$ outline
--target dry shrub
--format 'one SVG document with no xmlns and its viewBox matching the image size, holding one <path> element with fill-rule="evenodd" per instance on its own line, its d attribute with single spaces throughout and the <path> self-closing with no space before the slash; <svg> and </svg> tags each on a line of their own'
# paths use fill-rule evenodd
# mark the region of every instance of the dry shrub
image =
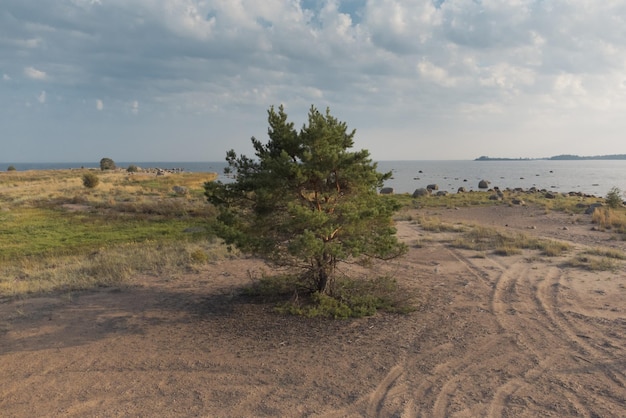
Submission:
<svg viewBox="0 0 626 418">
<path fill-rule="evenodd" d="M 561 256 L 565 252 L 570 249 L 570 245 L 564 242 L 554 241 L 541 241 L 539 245 L 545 255 L 551 257 Z"/>
<path fill-rule="evenodd" d="M 592 222 L 597 225 L 601 230 L 610 229 L 614 229 L 619 232 L 623 233 L 626 232 L 626 213 L 623 211 L 614 209 L 607 207 L 600 207 L 595 210 L 592 215 Z"/>
</svg>

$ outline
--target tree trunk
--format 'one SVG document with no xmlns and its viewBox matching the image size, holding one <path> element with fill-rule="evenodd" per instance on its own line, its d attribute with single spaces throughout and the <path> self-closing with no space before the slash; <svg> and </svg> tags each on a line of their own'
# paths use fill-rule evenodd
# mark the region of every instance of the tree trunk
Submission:
<svg viewBox="0 0 626 418">
<path fill-rule="evenodd" d="M 316 290 L 321 293 L 327 295 L 331 295 L 333 286 L 334 260 L 327 260 L 327 256 L 322 260 L 318 260 L 315 273 L 314 274 L 317 288 Z"/>
<path fill-rule="evenodd" d="M 320 293 L 325 294 L 329 294 L 329 282 L 327 274 L 326 274 L 323 270 L 318 272 L 317 277 L 317 289 Z"/>
</svg>

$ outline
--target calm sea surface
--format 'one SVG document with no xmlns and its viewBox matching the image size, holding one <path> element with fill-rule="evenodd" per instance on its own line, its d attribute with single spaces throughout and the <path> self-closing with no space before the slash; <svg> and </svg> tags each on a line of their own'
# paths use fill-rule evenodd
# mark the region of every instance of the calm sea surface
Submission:
<svg viewBox="0 0 626 418">
<path fill-rule="evenodd" d="M 462 186 L 469 190 L 478 190 L 478 182 L 483 179 L 490 181 L 492 186 L 497 186 L 503 189 L 520 187 L 526 189 L 534 186 L 539 188 L 562 192 L 576 191 L 604 197 L 613 186 L 626 191 L 626 160 L 593 160 L 571 161 L 535 160 L 525 161 L 482 161 L 460 160 L 458 161 L 381 161 L 377 164 L 380 172 L 392 171 L 394 177 L 384 185 L 394 188 L 396 193 L 412 193 L 418 188 L 425 187 L 430 184 L 437 184 L 440 190 L 454 192 Z M 146 168 L 181 168 L 190 172 L 217 172 L 222 174 L 226 162 L 115 162 L 120 167 L 126 167 L 131 164 Z M 87 167 L 100 167 L 98 162 L 76 163 L 7 163 L 0 170 L 12 165 L 18 170 L 47 169 L 61 169 Z"/>
<path fill-rule="evenodd" d="M 482 179 L 490 181 L 492 186 L 497 186 L 502 189 L 520 187 L 526 189 L 533 187 L 561 192 L 575 191 L 604 197 L 612 187 L 617 187 L 626 192 L 626 160 L 591 160 L 569 161 L 540 160 L 522 161 L 465 161 L 389 161 L 379 162 L 379 171 L 393 171 L 393 178 L 386 185 L 395 189 L 396 193 L 411 193 L 417 188 L 432 184 L 438 184 L 440 190 L 454 192 L 462 186 L 469 190 L 478 190 L 478 182 Z"/>
</svg>

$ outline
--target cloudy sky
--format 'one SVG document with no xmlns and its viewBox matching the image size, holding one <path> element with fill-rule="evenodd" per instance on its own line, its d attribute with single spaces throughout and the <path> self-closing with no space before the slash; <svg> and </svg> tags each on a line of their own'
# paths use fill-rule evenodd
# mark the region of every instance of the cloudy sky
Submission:
<svg viewBox="0 0 626 418">
<path fill-rule="evenodd" d="M 292 121 L 301 127 L 311 105 L 325 109 L 357 131 L 355 147 L 369 149 L 375 160 L 472 159 L 482 155 L 505 157 L 541 157 L 567 153 L 586 155 L 626 153 L 626 1 L 618 0 L 77 0 L 1 0 L 0 9 L 0 162 L 54 162 L 97 161 L 106 155 L 117 161 L 219 161 L 229 148 L 251 155 L 250 136 L 266 140 L 268 107 L 283 103 Z"/>
</svg>

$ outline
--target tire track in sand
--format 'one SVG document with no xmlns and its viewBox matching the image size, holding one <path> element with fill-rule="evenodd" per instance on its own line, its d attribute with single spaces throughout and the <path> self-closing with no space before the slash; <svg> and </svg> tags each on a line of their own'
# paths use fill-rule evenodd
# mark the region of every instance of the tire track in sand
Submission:
<svg viewBox="0 0 626 418">
<path fill-rule="evenodd" d="M 539 414 L 553 409 L 566 415 L 592 416 L 604 415 L 623 410 L 625 402 L 623 357 L 608 354 L 606 349 L 594 346 L 587 336 L 590 332 L 571 325 L 568 317 L 559 307 L 563 277 L 561 270 L 554 266 L 551 260 L 529 261 L 520 256 L 502 258 L 491 256 L 469 260 L 461 250 L 446 248 L 478 281 L 491 287 L 489 306 L 498 327 L 498 336 L 494 336 L 486 351 L 472 347 L 472 352 L 455 359 L 442 362 L 427 382 L 421 384 L 415 393 L 417 399 L 421 399 L 419 412 L 421 416 L 481 416 L 532 415 L 532 410 Z M 500 380 L 495 379 L 491 387 L 485 390 L 484 410 L 458 398 L 464 397 L 474 377 L 479 374 L 493 374 L 491 369 L 501 369 Z M 498 345 L 512 341 L 514 346 L 507 356 L 498 354 Z M 547 393 L 558 393 L 561 401 L 558 405 L 551 405 Z M 610 351 L 622 344 L 623 340 L 618 338 L 610 343 Z M 554 365 L 564 363 L 567 370 L 556 370 Z M 599 331 L 601 337 L 607 340 L 607 333 Z M 579 381 L 581 371 L 585 373 L 583 381 Z M 501 363 L 507 360 L 511 363 L 502 367 Z"/>
<path fill-rule="evenodd" d="M 380 417 L 392 415 L 393 411 L 388 409 L 387 404 L 394 405 L 394 399 L 406 393 L 406 388 L 398 382 L 401 376 L 405 373 L 405 368 L 399 364 L 392 368 L 386 376 L 372 393 L 371 393 L 366 411 L 366 416 L 371 417 Z"/>
<path fill-rule="evenodd" d="M 510 336 L 506 335 L 501 324 L 497 321 L 498 329 L 496 334 L 464 351 L 463 356 L 448 357 L 448 360 L 441 363 L 433 370 L 433 374 L 418 386 L 414 393 L 415 398 L 420 400 L 421 408 L 416 411 L 421 416 L 445 417 L 454 415 L 469 416 L 484 415 L 485 411 L 481 405 L 475 405 L 459 401 L 463 393 L 473 389 L 478 376 L 489 374 L 496 375 L 490 367 L 499 368 L 504 367 L 508 360 L 508 355 L 503 354 L 502 348 L 511 346 Z M 467 258 L 458 250 L 446 248 L 448 252 L 464 266 L 465 270 L 479 282 L 489 288 L 494 286 L 493 274 L 500 278 L 506 268 L 495 260 L 490 258 L 480 260 L 485 266 L 478 266 Z M 482 388 L 483 391 L 489 392 L 490 388 Z M 493 290 L 490 297 L 493 299 Z"/>
<path fill-rule="evenodd" d="M 503 416 L 518 400 L 515 394 L 527 392 L 544 375 L 548 372 L 553 359 L 550 346 L 560 332 L 551 321 L 547 309 L 533 309 L 535 298 L 532 284 L 530 280 L 533 265 L 523 260 L 513 262 L 506 267 L 488 256 L 488 260 L 482 260 L 481 263 L 495 266 L 498 273 L 492 285 L 493 289 L 490 296 L 490 308 L 500 328 L 500 334 L 507 335 L 516 342 L 516 354 L 512 358 L 518 363 L 524 364 L 524 369 L 515 371 L 511 368 L 506 369 L 507 378 L 493 388 L 494 393 L 485 412 L 486 416 L 497 417 Z M 457 253 L 459 259 L 470 269 L 476 272 L 476 277 L 488 277 L 483 273 L 484 269 Z M 578 411 L 585 411 L 584 403 L 570 392 L 566 396 L 573 408 Z M 437 404 L 434 411 L 439 415 L 445 411 Z M 441 403 L 441 395 L 437 401 Z"/>
<path fill-rule="evenodd" d="M 409 392 L 405 381 L 406 369 L 401 361 L 393 367 L 374 389 L 373 391 L 357 400 L 354 404 L 342 409 L 323 414 L 323 418 L 370 417 L 378 417 L 401 416 L 407 418 L 417 418 L 413 412 L 414 408 L 414 402 L 409 396 Z"/>
<path fill-rule="evenodd" d="M 519 350 L 519 354 L 525 358 L 530 367 L 526 370 L 513 377 L 506 383 L 497 388 L 489 407 L 489 416 L 494 417 L 502 416 L 516 405 L 513 403 L 526 394 L 532 398 L 539 380 L 544 376 L 550 375 L 554 357 L 559 352 L 556 348 L 564 344 L 569 345 L 567 341 L 563 341 L 558 328 L 554 326 L 546 308 L 538 307 L 536 303 L 535 290 L 537 286 L 532 278 L 535 265 L 526 261 L 519 261 L 510 265 L 498 278 L 495 284 L 491 299 L 492 310 L 504 332 L 509 333 L 515 337 Z M 587 412 L 583 402 L 568 390 L 560 386 L 559 390 L 572 408 L 580 412 Z"/>
<path fill-rule="evenodd" d="M 460 316 L 441 316 L 438 322 L 431 325 L 433 329 L 440 329 L 439 338 L 430 344 L 414 340 L 415 350 L 394 366 L 372 391 L 351 406 L 331 415 L 335 417 L 378 416 L 426 417 L 517 416 L 543 416 L 548 411 L 555 416 L 619 416 L 624 409 L 626 393 L 617 394 L 623 383 L 623 361 L 609 350 L 596 346 L 585 337 L 589 332 L 579 328 L 574 318 L 562 311 L 559 303 L 564 276 L 551 260 L 527 260 L 522 256 L 507 257 L 491 256 L 476 259 L 468 258 L 468 252 L 437 245 L 442 251 L 448 252 L 463 265 L 461 273 L 456 270 L 454 279 L 440 286 L 455 286 L 469 282 L 464 291 L 454 293 L 457 298 L 445 312 L 458 312 Z M 466 323 L 456 324 L 456 320 L 470 309 L 480 313 Z M 491 327 L 487 335 L 476 333 L 476 323 L 489 320 Z M 467 339 L 454 339 L 467 326 L 471 332 Z M 623 340 L 617 339 L 613 345 L 623 345 Z M 482 305 L 488 310 L 477 310 Z M 448 330 L 452 333 L 446 338 Z"/>
<path fill-rule="evenodd" d="M 622 395 L 609 390 L 605 391 L 604 396 L 608 401 L 617 404 L 623 404 L 626 385 L 626 372 L 624 368 L 614 367 L 624 361 L 623 357 L 615 349 L 619 343 L 615 341 L 604 346 L 600 344 L 593 344 L 596 339 L 607 339 L 606 333 L 597 334 L 595 324 L 583 322 L 581 327 L 573 321 L 568 320 L 566 313 L 561 310 L 559 299 L 563 285 L 563 273 L 559 269 L 552 267 L 547 272 L 546 278 L 538 282 L 533 288 L 535 290 L 533 298 L 538 310 L 543 312 L 557 332 L 556 333 L 570 350 L 568 354 L 577 362 L 583 361 L 589 363 L 588 356 L 594 359 L 594 379 L 607 379 L 611 382 L 605 383 L 607 387 L 613 387 L 612 382 L 621 388 Z M 586 403 L 591 399 L 584 399 Z"/>
<path fill-rule="evenodd" d="M 536 366 L 511 380 L 497 390 L 490 407 L 490 417 L 502 416 L 513 404 L 513 397 L 543 398 L 543 394 L 538 391 L 538 387 L 549 388 L 550 392 L 560 394 L 562 398 L 562 411 L 569 413 L 573 411 L 584 416 L 594 416 L 588 406 L 592 405 L 601 410 L 612 410 L 623 407 L 624 392 L 618 394 L 614 387 L 625 388 L 623 371 L 609 367 L 620 360 L 606 350 L 593 346 L 584 335 L 590 330 L 573 327 L 559 307 L 563 276 L 561 270 L 554 266 L 542 263 L 538 270 L 529 262 L 513 264 L 501 274 L 495 285 L 492 300 L 492 309 L 504 331 L 515 335 L 521 348 L 529 360 L 535 360 Z M 579 368 L 582 361 L 594 365 L 583 376 L 554 368 L 554 364 L 569 364 L 574 369 Z M 599 387 L 600 396 L 581 389 L 582 382 Z M 539 277 L 536 272 L 544 273 L 544 277 Z"/>
<path fill-rule="evenodd" d="M 357 401 L 350 407 L 324 415 L 326 417 L 354 417 L 359 416 L 378 417 L 397 416 L 408 417 L 446 417 L 451 415 L 458 406 L 450 407 L 449 400 L 474 384 L 473 379 L 484 372 L 484 365 L 493 363 L 502 364 L 506 363 L 506 359 L 502 358 L 500 347 L 504 344 L 511 344 L 498 335 L 487 339 L 469 349 L 459 352 L 454 340 L 444 341 L 426 349 L 419 349 L 416 354 L 408 355 L 391 369 L 372 392 Z M 464 266 L 465 274 L 471 275 L 471 280 L 475 279 L 482 284 L 481 289 L 490 287 L 490 274 L 487 270 L 474 266 L 460 253 L 440 246 L 443 251 L 447 251 Z M 493 261 L 494 269 L 499 271 L 503 267 Z M 445 329 L 446 318 L 442 318 L 440 329 Z M 433 369 L 425 370 L 424 362 L 432 365 Z M 419 346 L 419 341 L 415 340 L 414 345 Z M 485 410 L 477 409 L 479 414 Z M 468 405 L 471 409 L 475 405 Z"/>
</svg>

